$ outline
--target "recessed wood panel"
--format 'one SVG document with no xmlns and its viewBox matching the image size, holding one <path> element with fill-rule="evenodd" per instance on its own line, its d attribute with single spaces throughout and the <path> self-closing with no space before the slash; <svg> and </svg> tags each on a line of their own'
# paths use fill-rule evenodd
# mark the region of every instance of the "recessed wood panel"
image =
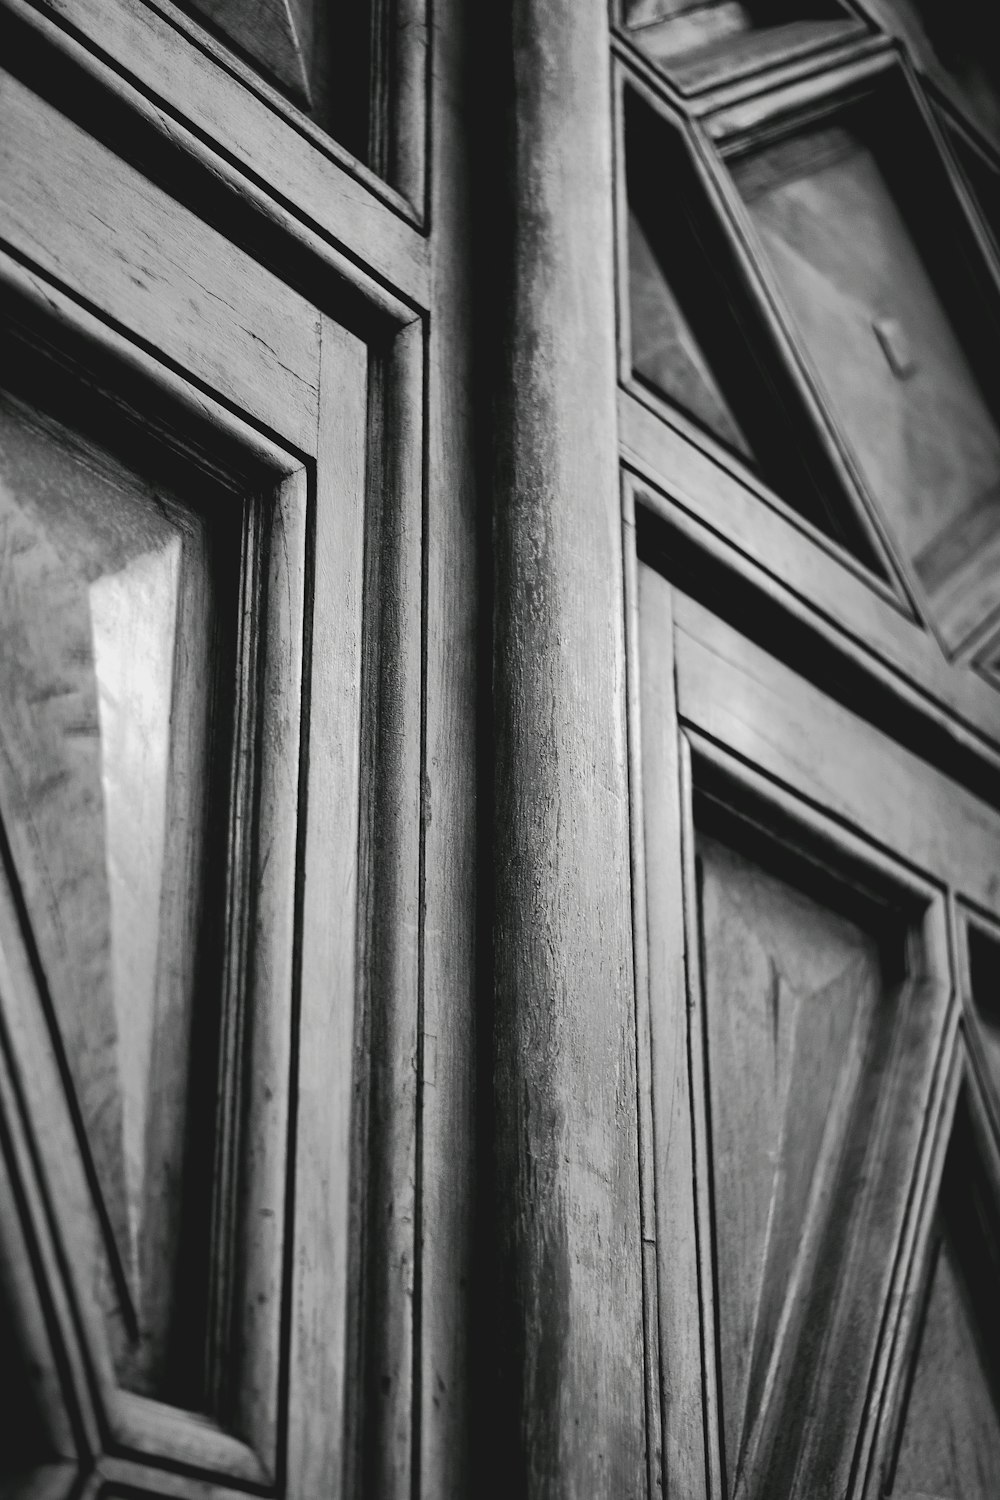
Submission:
<svg viewBox="0 0 1000 1500">
<path fill-rule="evenodd" d="M 839 1176 L 852 1138 L 865 1129 L 857 1117 L 863 1072 L 873 1056 L 890 1011 L 880 936 L 809 890 L 805 870 L 775 862 L 778 855 L 724 842 L 701 830 L 697 842 L 702 980 L 705 1006 L 714 1201 L 722 1421 L 728 1493 L 755 1489 L 754 1442 L 802 1332 L 816 1343 L 824 1317 L 832 1316 L 832 1270 L 816 1270 L 833 1218 L 849 1207 L 853 1190 Z M 809 1327 L 799 1326 L 808 1304 Z M 829 1284 L 816 1294 L 815 1281 Z"/>
<path fill-rule="evenodd" d="M 957 649 L 998 601 L 1000 570 L 1000 428 L 973 363 L 875 149 L 852 125 L 844 124 L 796 136 L 735 163 L 735 175 L 792 310 L 801 335 L 876 502 L 929 597 L 932 612 L 949 645 Z"/>
<path fill-rule="evenodd" d="M 208 1288 L 208 1216 L 215 1094 L 211 1073 L 217 1043 L 226 811 L 213 796 L 213 770 L 227 741 L 226 714 L 216 707 L 219 671 L 233 666 L 240 539 L 239 506 L 213 506 L 141 475 L 9 395 L 0 396 L 0 702 L 0 806 L 17 880 L 63 1048 L 107 1239 L 109 1275 L 101 1295 L 119 1380 L 130 1389 L 195 1407 L 201 1403 L 201 1361 Z"/>
</svg>

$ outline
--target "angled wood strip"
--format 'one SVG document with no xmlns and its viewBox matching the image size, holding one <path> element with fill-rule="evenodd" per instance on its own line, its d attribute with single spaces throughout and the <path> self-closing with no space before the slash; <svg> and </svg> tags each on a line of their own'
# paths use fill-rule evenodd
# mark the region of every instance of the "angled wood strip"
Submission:
<svg viewBox="0 0 1000 1500">
<path fill-rule="evenodd" d="M 141 93 L 209 141 L 243 172 L 291 205 L 294 212 L 332 242 L 344 246 L 360 263 L 415 304 L 425 305 L 428 297 L 429 245 L 424 235 L 412 224 L 413 210 L 407 201 L 358 164 L 349 154 L 303 119 L 295 125 L 240 78 L 237 63 L 224 67 L 155 9 L 137 0 L 61 0 L 47 9 L 58 18 L 59 26 L 41 18 L 25 0 L 11 0 L 12 7 L 41 29 L 53 43 L 74 56 L 118 90 L 128 91 L 128 83 L 62 29 L 68 25 L 84 37 L 100 38 L 103 51 L 117 59 Z M 216 156 L 215 171 L 227 172 L 226 164 Z"/>
<path fill-rule="evenodd" d="M 315 451 L 319 344 L 318 315 L 301 297 L 11 77 L 0 80 L 0 213 L 7 242 L 18 252 L 202 382 L 305 453 Z"/>
<path fill-rule="evenodd" d="M 712 1487 L 706 1469 L 697 1228 L 694 1186 L 697 1152 L 692 1119 L 689 1025 L 684 954 L 685 920 L 681 840 L 682 807 L 672 648 L 671 590 L 665 580 L 650 568 L 639 567 L 639 624 L 643 805 L 653 1109 L 656 1232 L 659 1270 L 658 1302 L 663 1394 L 663 1464 L 665 1488 L 694 1499 L 708 1495 Z"/>
<path fill-rule="evenodd" d="M 296 1156 L 296 1212 L 292 1301 L 289 1466 L 293 1491 L 309 1495 L 336 1494 L 341 1481 L 345 1382 L 348 1377 L 347 1334 L 351 1079 L 357 985 L 356 962 L 358 880 L 363 548 L 367 398 L 367 352 L 360 340 L 328 321 L 324 321 L 322 409 L 314 549 L 307 802 L 309 814 L 303 855 L 302 960 Z"/>
<path fill-rule="evenodd" d="M 1000 913 L 1000 814 L 820 692 L 686 596 L 675 594 L 680 717 L 777 779 L 819 801 L 834 814 L 938 879 L 947 880 L 982 908 Z"/>
</svg>

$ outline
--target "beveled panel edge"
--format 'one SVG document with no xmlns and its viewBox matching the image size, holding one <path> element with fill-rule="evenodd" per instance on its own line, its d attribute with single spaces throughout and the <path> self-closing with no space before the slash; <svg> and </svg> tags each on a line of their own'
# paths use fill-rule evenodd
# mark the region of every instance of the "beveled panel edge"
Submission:
<svg viewBox="0 0 1000 1500">
<path fill-rule="evenodd" d="M 179 418 L 220 433 L 248 455 L 254 466 L 279 481 L 301 470 L 304 459 L 290 446 L 285 448 L 275 441 L 270 431 L 213 396 L 185 374 L 145 348 L 39 270 L 10 254 L 0 245 L 0 299 L 11 294 L 20 297 L 40 322 L 49 322 L 65 330 L 153 388 L 158 389 Z"/>
<path fill-rule="evenodd" d="M 314 453 L 318 412 L 319 321 L 313 304 L 213 228 L 13 75 L 4 74 L 0 91 L 0 196 L 3 243 L 14 257 L 37 270 L 160 359 L 302 453 Z"/>
<path fill-rule="evenodd" d="M 427 236 L 414 219 L 409 204 L 368 173 L 318 131 L 319 143 L 302 132 L 303 119 L 287 120 L 240 75 L 238 62 L 204 35 L 187 36 L 184 27 L 198 32 L 197 24 L 169 6 L 170 15 L 137 0 L 62 0 L 58 10 L 32 0 L 2 0 L 1 8 L 65 64 L 71 66 L 228 189 L 235 199 L 307 252 L 391 322 L 404 324 L 428 306 L 430 295 L 430 250 Z"/>
</svg>

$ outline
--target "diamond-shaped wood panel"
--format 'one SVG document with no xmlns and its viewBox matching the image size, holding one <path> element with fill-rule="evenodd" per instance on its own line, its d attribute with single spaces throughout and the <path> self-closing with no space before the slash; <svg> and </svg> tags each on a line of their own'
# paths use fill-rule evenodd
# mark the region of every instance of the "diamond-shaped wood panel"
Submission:
<svg viewBox="0 0 1000 1500">
<path fill-rule="evenodd" d="M 857 111 L 833 126 L 812 127 L 738 159 L 732 168 L 831 407 L 915 592 L 950 652 L 959 654 L 1000 606 L 1000 426 L 987 367 L 995 361 L 995 346 L 983 342 L 984 312 L 976 320 L 966 303 L 971 273 L 959 258 L 945 268 L 940 242 L 959 229 L 919 218 L 921 148 L 916 122 L 908 160 L 880 120 Z"/>
</svg>

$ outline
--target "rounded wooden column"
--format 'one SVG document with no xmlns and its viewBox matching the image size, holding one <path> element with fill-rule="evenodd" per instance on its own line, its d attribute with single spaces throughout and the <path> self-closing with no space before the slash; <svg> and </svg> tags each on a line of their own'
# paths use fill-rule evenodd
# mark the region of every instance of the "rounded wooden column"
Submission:
<svg viewBox="0 0 1000 1500">
<path fill-rule="evenodd" d="M 492 385 L 494 814 L 493 1041 L 497 1370 L 493 1424 L 498 1491 L 519 1498 L 566 1496 L 626 1500 L 646 1489 L 634 1002 L 630 895 L 621 522 L 616 450 L 610 91 L 606 0 L 515 0 L 503 13 L 493 65 L 506 73 L 505 143 L 498 181 L 497 241 L 487 249 L 498 320 Z"/>
</svg>

